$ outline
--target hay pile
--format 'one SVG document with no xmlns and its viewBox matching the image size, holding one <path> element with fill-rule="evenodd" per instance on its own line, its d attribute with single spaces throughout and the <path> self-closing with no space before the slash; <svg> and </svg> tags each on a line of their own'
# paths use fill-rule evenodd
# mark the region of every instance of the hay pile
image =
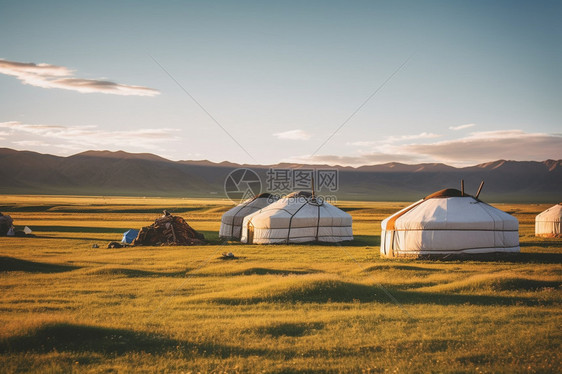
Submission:
<svg viewBox="0 0 562 374">
<path fill-rule="evenodd" d="M 165 211 L 163 216 L 155 220 L 154 224 L 141 229 L 137 237 L 132 244 L 137 245 L 155 246 L 160 245 L 199 245 L 206 244 L 203 234 L 199 233 L 195 230 L 181 217 L 172 215 Z"/>
</svg>

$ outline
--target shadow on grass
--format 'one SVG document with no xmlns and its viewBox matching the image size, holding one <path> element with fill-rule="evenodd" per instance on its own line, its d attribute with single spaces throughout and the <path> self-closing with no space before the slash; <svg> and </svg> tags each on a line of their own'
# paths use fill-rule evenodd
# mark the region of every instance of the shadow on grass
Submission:
<svg viewBox="0 0 562 374">
<path fill-rule="evenodd" d="M 12 212 L 45 212 L 51 209 L 57 205 L 41 205 L 33 206 L 35 205 L 25 206 L 3 205 L 0 206 L 0 211 L 6 212 L 10 212 L 9 215 Z"/>
<path fill-rule="evenodd" d="M 32 273 L 58 273 L 72 271 L 80 268 L 79 266 L 65 265 L 60 264 L 44 263 L 25 260 L 4 256 L 0 256 L 0 272 L 20 271 Z"/>
<path fill-rule="evenodd" d="M 94 237 L 79 237 L 59 236 L 38 236 L 36 237 L 41 239 L 62 240 L 72 240 L 89 241 L 93 241 L 98 242 L 97 244 L 103 249 L 107 249 L 107 243 L 108 245 L 111 241 L 115 241 L 120 242 L 121 238 L 121 236 L 117 237 L 116 236 L 114 240 L 110 240 L 106 238 Z"/>
<path fill-rule="evenodd" d="M 274 245 L 287 245 L 310 246 L 349 246 L 353 247 L 376 246 L 380 246 L 380 236 L 370 235 L 354 235 L 354 239 L 350 241 L 346 241 L 338 243 L 322 242 L 310 242 L 294 244 L 279 243 Z M 214 245 L 235 246 L 247 244 L 234 240 L 226 241 L 220 238 L 218 231 L 198 231 L 205 235 L 205 240 L 209 242 L 209 244 Z"/>
<path fill-rule="evenodd" d="M 190 274 L 196 268 L 188 268 L 180 271 L 170 272 L 163 272 L 143 270 L 127 268 L 99 268 L 90 270 L 86 273 L 89 275 L 99 275 L 120 276 L 122 275 L 130 278 L 151 277 L 179 278 L 186 277 L 211 277 L 257 275 L 279 275 L 283 276 L 294 275 L 302 275 L 318 273 L 322 271 L 314 270 L 292 270 L 254 267 L 231 272 L 217 273 L 199 273 L 197 272 Z"/>
<path fill-rule="evenodd" d="M 214 245 L 235 245 L 240 244 L 242 243 L 236 242 L 229 242 L 219 238 L 219 232 L 217 231 L 203 230 L 196 230 L 200 233 L 204 235 L 205 239 L 209 244 Z"/>
<path fill-rule="evenodd" d="M 34 225 L 32 230 L 39 232 L 73 232 L 96 233 L 120 233 L 120 235 L 131 228 L 121 228 L 99 227 L 73 226 L 50 226 Z"/>
<path fill-rule="evenodd" d="M 121 329 L 63 323 L 51 323 L 22 334 L 5 338 L 0 341 L 0 353 L 19 352 L 95 352 L 109 354 L 125 354 L 129 352 L 161 353 L 172 351 L 190 355 L 194 354 L 227 358 L 233 356 L 260 356 L 268 354 L 272 350 L 244 348 L 213 343 L 192 343 L 187 341 L 174 339 L 157 334 Z"/>
<path fill-rule="evenodd" d="M 18 336 L 13 336 L 0 341 L 0 352 L 13 352 L 32 351 L 39 352 L 62 351 L 84 351 L 108 353 L 124 353 L 132 351 L 161 352 L 177 346 L 179 342 L 159 335 L 135 332 L 123 329 L 117 329 L 62 323 L 56 323 L 43 326 Z"/>
<path fill-rule="evenodd" d="M 341 244 L 345 246 L 347 245 L 350 246 L 380 246 L 380 236 L 376 235 L 354 235 L 354 240 L 350 242 L 346 242 Z"/>
<path fill-rule="evenodd" d="M 252 268 L 245 269 L 238 271 L 230 272 L 226 275 L 232 276 L 247 275 L 284 275 L 282 276 L 291 275 L 301 275 L 318 273 L 321 271 L 315 270 L 294 270 L 276 269 L 268 268 L 254 267 Z"/>
<path fill-rule="evenodd" d="M 140 213 L 162 215 L 163 210 L 166 210 L 174 215 L 180 215 L 195 211 L 199 211 L 205 208 L 196 207 L 188 208 L 189 207 L 181 208 L 135 208 L 131 207 L 125 208 L 118 208 L 104 207 L 99 209 L 91 208 L 75 208 L 62 207 L 58 208 L 53 208 L 49 210 L 53 212 L 66 213 L 123 213 L 127 214 Z"/>
<path fill-rule="evenodd" d="M 318 322 L 313 322 L 309 323 L 278 323 L 267 326 L 259 327 L 254 330 L 261 335 L 267 335 L 275 337 L 287 336 L 290 337 L 299 337 L 312 334 L 316 330 L 320 330 L 324 328 L 324 323 Z"/>
<path fill-rule="evenodd" d="M 490 287 L 495 290 L 500 291 L 511 291 L 515 290 L 522 291 L 538 291 L 542 289 L 551 288 L 549 289 L 559 288 L 562 286 L 562 282 L 558 281 L 547 281 L 530 279 L 520 278 L 508 278 L 504 279 L 492 280 Z"/>
<path fill-rule="evenodd" d="M 462 261 L 485 262 L 519 263 L 532 263 L 555 264 L 562 264 L 562 253 L 491 253 L 487 254 L 464 254 L 441 256 L 422 256 L 417 259 L 424 260 L 451 261 Z"/>
<path fill-rule="evenodd" d="M 531 306 L 552 304 L 554 301 L 538 299 L 531 297 L 526 297 L 495 295 L 485 295 L 463 294 L 436 292 L 426 292 L 396 289 L 391 287 L 373 286 L 340 281 L 322 281 L 307 284 L 301 287 L 288 289 L 277 292 L 273 291 L 266 296 L 259 295 L 246 297 L 220 297 L 213 300 L 216 302 L 228 305 L 240 305 L 272 302 L 291 303 L 328 303 L 333 302 L 346 303 L 367 302 L 394 303 L 387 295 L 387 291 L 401 304 L 464 305 L 462 304 L 479 305 L 524 305 Z"/>
<path fill-rule="evenodd" d="M 397 270 L 413 271 L 428 272 L 441 272 L 444 270 L 440 269 L 430 268 L 418 266 L 404 265 L 394 265 L 390 263 L 388 264 L 374 265 L 364 269 L 363 271 L 366 272 L 380 271 Z"/>
<path fill-rule="evenodd" d="M 162 277 L 179 278 L 186 277 L 192 269 L 188 269 L 180 271 L 172 272 L 162 272 L 142 270 L 137 269 L 119 268 L 104 268 L 100 269 L 94 269 L 88 272 L 89 275 L 114 275 L 116 276 L 123 275 L 130 278 L 151 277 Z"/>
<path fill-rule="evenodd" d="M 544 238 L 546 239 L 538 240 L 533 240 L 522 242 L 520 242 L 520 247 L 542 247 L 546 246 L 551 247 L 555 247 L 562 248 L 562 240 L 560 239 Z"/>
<path fill-rule="evenodd" d="M 87 207 L 52 205 L 24 205 L 20 206 L 14 205 L 0 205 L 0 211 L 7 212 L 46 212 L 48 211 L 60 213 L 152 213 L 161 215 L 164 209 L 175 215 L 179 215 L 191 212 L 208 209 L 208 207 L 194 207 L 172 208 L 153 208 L 155 207 L 145 208 L 141 207 L 139 208 L 129 207 L 125 208 L 119 207 L 114 207 L 98 204 L 94 204 Z M 100 207 L 98 208 L 90 208 L 92 207 Z"/>
</svg>

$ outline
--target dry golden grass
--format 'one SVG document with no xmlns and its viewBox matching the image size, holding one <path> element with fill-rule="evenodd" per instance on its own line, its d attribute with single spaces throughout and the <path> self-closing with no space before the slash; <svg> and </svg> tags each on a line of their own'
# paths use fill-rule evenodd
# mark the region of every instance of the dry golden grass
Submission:
<svg viewBox="0 0 562 374">
<path fill-rule="evenodd" d="M 225 200 L 157 199 L 46 196 L 2 196 L 0 212 L 11 214 L 17 225 L 29 225 L 39 237 L 35 238 L 0 238 L 0 371 L 71 372 L 257 372 L 359 372 L 557 372 L 561 363 L 562 240 L 533 237 L 534 216 L 549 205 L 497 205 L 520 219 L 522 255 L 491 261 L 382 260 L 379 255 L 380 220 L 408 203 L 344 202 L 338 204 L 353 215 L 356 241 L 342 246 L 298 245 L 252 246 L 219 242 L 217 234 L 221 214 L 230 207 Z M 120 240 L 123 231 L 152 223 L 163 208 L 181 215 L 211 240 L 211 245 L 192 247 L 146 247 L 105 249 L 109 240 Z M 225 261 L 218 258 L 221 252 L 233 251 L 240 259 Z"/>
</svg>

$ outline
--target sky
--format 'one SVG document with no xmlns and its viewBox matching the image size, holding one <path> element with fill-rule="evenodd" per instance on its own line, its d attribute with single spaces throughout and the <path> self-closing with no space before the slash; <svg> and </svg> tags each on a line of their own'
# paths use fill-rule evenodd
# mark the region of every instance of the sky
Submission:
<svg viewBox="0 0 562 374">
<path fill-rule="evenodd" d="M 462 167 L 499 159 L 530 160 L 562 159 L 562 2 L 558 1 L 88 1 L 0 1 L 0 147 L 66 156 L 89 150 L 103 150 L 152 153 L 174 160 L 205 160 L 255 164 L 290 162 L 337 164 L 355 166 L 393 162 L 441 162 Z"/>
</svg>

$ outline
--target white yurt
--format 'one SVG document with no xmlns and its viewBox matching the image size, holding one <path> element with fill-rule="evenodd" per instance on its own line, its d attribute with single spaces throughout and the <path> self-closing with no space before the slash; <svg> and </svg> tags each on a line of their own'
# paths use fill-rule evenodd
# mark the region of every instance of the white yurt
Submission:
<svg viewBox="0 0 562 374">
<path fill-rule="evenodd" d="M 221 219 L 221 224 L 219 234 L 220 238 L 229 239 L 240 240 L 242 229 L 242 224 L 245 217 L 265 207 L 278 200 L 277 197 L 268 193 L 263 193 L 253 198 L 245 201 L 224 213 Z"/>
<path fill-rule="evenodd" d="M 245 218 L 242 227 L 242 234 L 241 241 L 250 244 L 301 243 L 308 242 L 339 242 L 353 240 L 352 223 L 352 218 L 349 214 L 319 198 L 314 197 L 311 193 L 302 191 L 293 193 Z"/>
<path fill-rule="evenodd" d="M 434 193 L 396 213 L 382 221 L 381 242 L 381 256 L 392 257 L 449 254 L 468 254 L 503 252 L 520 252 L 519 243 L 518 220 L 509 214 L 491 206 L 474 197 L 455 189 L 445 189 Z"/>
<path fill-rule="evenodd" d="M 537 215 L 535 219 L 535 235 L 543 237 L 555 237 L 559 238 L 562 237 L 561 225 L 562 217 L 562 202 Z"/>
</svg>

